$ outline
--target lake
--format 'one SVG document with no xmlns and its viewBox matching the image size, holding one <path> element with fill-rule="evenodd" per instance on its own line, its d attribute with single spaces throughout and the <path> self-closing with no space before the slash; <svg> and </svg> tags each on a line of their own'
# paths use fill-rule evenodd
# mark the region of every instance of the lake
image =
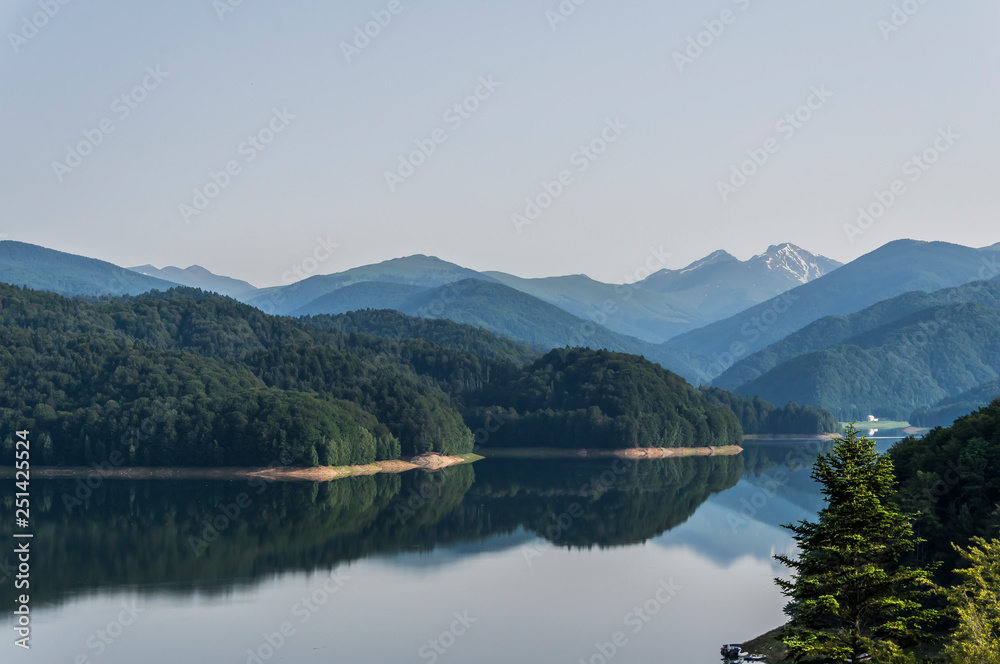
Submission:
<svg viewBox="0 0 1000 664">
<path fill-rule="evenodd" d="M 717 662 L 719 644 L 749 639 L 783 623 L 783 599 L 771 580 L 785 571 L 771 556 L 794 551 L 782 524 L 813 517 L 823 504 L 809 471 L 820 441 L 747 441 L 743 455 L 646 461 L 490 459 L 438 472 L 352 478 L 324 484 L 93 480 L 94 489 L 69 480 L 35 481 L 32 486 L 32 652 L 23 661 L 76 664 L 326 662 L 497 664 Z M 15 649 L 12 616 L 2 618 L 5 653 Z M 0 583 L 7 607 L 14 601 L 10 577 Z M 4 479 L 3 501 L 12 501 L 14 482 Z M 0 524 L 3 542 L 10 544 L 12 523 Z M 883 451 L 896 439 L 879 441 Z"/>
</svg>

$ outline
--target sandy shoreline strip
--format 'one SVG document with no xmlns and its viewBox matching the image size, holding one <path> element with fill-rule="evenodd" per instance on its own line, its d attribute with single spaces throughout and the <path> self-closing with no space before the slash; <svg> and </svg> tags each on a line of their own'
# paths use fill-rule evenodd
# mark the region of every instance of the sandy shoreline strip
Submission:
<svg viewBox="0 0 1000 664">
<path fill-rule="evenodd" d="M 382 473 L 395 474 L 414 470 L 435 471 L 449 467 L 473 462 L 487 457 L 476 454 L 468 454 L 451 456 L 433 453 L 405 459 L 381 461 L 363 465 L 330 467 L 223 467 L 219 468 L 153 467 L 39 467 L 31 469 L 34 476 L 45 479 L 69 479 L 93 477 L 104 479 L 147 480 L 243 480 L 256 478 L 267 481 L 290 481 L 325 482 L 350 477 L 372 475 Z M 677 458 L 697 456 L 728 456 L 740 454 L 743 450 L 739 445 L 720 447 L 668 448 L 637 448 L 618 450 L 584 449 L 542 449 L 536 448 L 488 450 L 483 453 L 490 457 L 537 458 L 618 458 L 631 460 Z M 10 469 L 0 469 L 0 477 Z"/>
<path fill-rule="evenodd" d="M 737 445 L 716 447 L 672 448 L 636 448 L 625 450 L 612 450 L 610 456 L 626 459 L 656 459 L 698 456 L 730 456 L 737 455 L 743 452 L 743 448 Z"/>
<path fill-rule="evenodd" d="M 452 466 L 475 462 L 483 457 L 473 454 L 451 456 L 436 454 L 426 454 L 406 459 L 381 461 L 366 465 L 327 467 L 246 467 L 200 468 L 169 467 L 165 468 L 143 467 L 98 468 L 90 467 L 42 467 L 32 468 L 32 475 L 45 479 L 98 477 L 103 479 L 162 480 L 201 479 L 212 480 L 241 480 L 255 478 L 270 481 L 308 481 L 325 482 L 347 477 L 371 475 L 382 473 L 394 474 L 415 470 L 435 471 Z"/>
<path fill-rule="evenodd" d="M 516 448 L 503 448 L 479 450 L 486 458 L 532 458 L 547 459 L 570 458 L 618 458 L 631 460 L 677 458 L 697 456 L 731 456 L 740 454 L 744 449 L 736 444 L 731 446 L 707 447 L 670 448 L 657 447 L 653 448 L 609 449 Z"/>
</svg>

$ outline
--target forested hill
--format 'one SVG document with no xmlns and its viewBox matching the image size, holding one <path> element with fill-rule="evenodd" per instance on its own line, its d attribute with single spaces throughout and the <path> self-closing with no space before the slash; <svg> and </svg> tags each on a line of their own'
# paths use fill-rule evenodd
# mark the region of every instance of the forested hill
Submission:
<svg viewBox="0 0 1000 664">
<path fill-rule="evenodd" d="M 714 387 L 701 387 L 700 391 L 710 404 L 726 407 L 737 415 L 744 434 L 800 434 L 805 435 L 831 433 L 840 433 L 841 427 L 834 415 L 823 409 L 807 405 L 801 406 L 794 402 L 788 402 L 785 406 L 780 408 L 758 396 L 751 398 L 745 397 Z"/>
<path fill-rule="evenodd" d="M 580 448 L 610 447 L 614 448 L 707 446 L 737 444 L 743 439 L 737 416 L 726 408 L 709 404 L 701 393 L 677 375 L 639 357 L 618 353 L 577 348 L 553 350 L 525 369 L 513 381 L 488 387 L 478 398 L 485 422 L 489 412 L 499 427 L 487 439 L 490 446 L 525 446 L 526 442 L 543 447 Z"/>
<path fill-rule="evenodd" d="M 332 464 L 358 463 L 430 451 L 457 453 L 471 451 L 473 437 L 445 391 L 394 356 L 407 352 L 415 361 L 444 367 L 455 352 L 423 342 L 365 347 L 362 339 L 321 331 L 269 316 L 229 299 L 184 289 L 130 299 L 91 303 L 0 285 L 0 332 L 4 340 L 0 363 L 3 391 L 0 425 L 6 433 L 29 428 L 39 449 L 35 463 L 75 465 L 99 461 L 117 450 L 128 465 L 201 465 Z M 474 366 L 448 368 L 451 377 L 490 363 L 471 356 Z M 5 451 L 12 449 L 12 439 L 6 438 Z M 502 365 L 491 373 L 503 376 Z"/>
<path fill-rule="evenodd" d="M 423 339 L 442 346 L 470 352 L 476 355 L 497 360 L 508 361 L 521 365 L 532 361 L 541 356 L 539 352 L 506 338 L 500 337 L 487 330 L 457 323 L 444 319 L 414 318 L 393 310 L 377 310 L 365 309 L 337 315 L 306 316 L 299 319 L 303 323 L 323 329 L 346 333 L 359 333 L 396 340 L 413 339 Z"/>
<path fill-rule="evenodd" d="M 1000 379 L 995 379 L 977 386 L 957 396 L 944 399 L 933 406 L 919 408 L 912 413 L 909 421 L 914 425 L 924 427 L 947 426 L 960 417 L 973 411 L 986 406 L 995 399 L 1000 398 Z"/>
<path fill-rule="evenodd" d="M 976 303 L 1000 309 L 1000 280 L 978 280 L 958 287 L 940 290 L 932 293 L 916 291 L 886 300 L 847 316 L 829 316 L 816 321 L 779 341 L 739 361 L 713 381 L 713 385 L 729 390 L 734 390 L 783 363 L 799 356 L 837 346 L 852 338 L 896 323 L 907 317 L 931 308 L 963 303 Z"/>
<path fill-rule="evenodd" d="M 431 335 L 451 348 L 399 331 L 397 340 L 344 332 L 268 315 L 234 300 L 186 288 L 128 298 L 85 301 L 0 284 L 0 382 L 0 425 L 8 437 L 2 441 L 3 463 L 13 460 L 13 430 L 30 429 L 36 442 L 38 464 L 80 465 L 105 460 L 116 450 L 127 465 L 186 465 L 347 464 L 428 452 L 459 453 L 471 451 L 474 438 L 462 415 L 475 425 L 477 408 L 507 404 L 490 398 L 527 400 L 532 413 L 561 412 L 577 423 L 582 412 L 600 425 L 586 438 L 596 446 L 727 443 L 739 440 L 739 426 L 731 412 L 711 405 L 681 378 L 638 357 L 595 351 L 554 351 L 527 370 L 506 358 L 523 352 L 473 328 L 436 327 Z M 558 373 L 558 387 L 541 394 L 531 390 Z M 545 445 L 545 437 L 523 440 L 526 445 Z M 560 418 L 547 418 L 548 426 L 560 426 Z"/>
<path fill-rule="evenodd" d="M 918 513 L 916 535 L 927 540 L 920 547 L 921 562 L 944 561 L 944 575 L 954 568 L 958 556 L 951 545 L 967 546 L 971 537 L 995 538 L 1000 530 L 1000 399 L 988 406 L 956 420 L 950 427 L 934 429 L 922 438 L 908 438 L 896 444 L 890 451 L 899 485 L 897 498 L 903 508 Z"/>
<path fill-rule="evenodd" d="M 1000 309 L 972 303 L 930 307 L 893 323 L 846 340 L 837 346 L 795 357 L 739 388 L 737 392 L 745 395 L 756 394 L 778 403 L 794 399 L 806 404 L 821 405 L 845 421 L 862 419 L 871 413 L 883 418 L 906 419 L 916 409 L 937 403 L 947 397 L 959 395 L 1000 375 Z"/>
</svg>

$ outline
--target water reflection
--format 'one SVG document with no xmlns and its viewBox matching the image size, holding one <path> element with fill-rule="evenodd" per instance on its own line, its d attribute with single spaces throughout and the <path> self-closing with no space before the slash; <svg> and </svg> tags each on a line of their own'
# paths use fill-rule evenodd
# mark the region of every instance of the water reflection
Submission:
<svg viewBox="0 0 1000 664">
<path fill-rule="evenodd" d="M 69 508 L 62 495 L 74 492 L 75 482 L 34 483 L 33 614 L 37 631 L 33 655 L 40 661 L 112 664 L 195 662 L 258 663 L 249 656 L 286 621 L 294 620 L 295 634 L 269 662 L 427 662 L 420 650 L 453 622 L 455 612 L 467 611 L 479 621 L 440 661 L 455 664 L 587 662 L 617 630 L 626 630 L 628 642 L 614 657 L 615 664 L 718 661 L 719 643 L 745 640 L 781 623 L 783 600 L 772 579 L 786 571 L 770 557 L 794 546 L 781 524 L 813 517 L 823 502 L 809 470 L 819 448 L 800 441 L 752 442 L 741 457 L 678 459 L 625 465 L 593 460 L 490 460 L 440 473 L 357 478 L 323 485 L 251 485 L 245 482 L 106 482 L 83 504 Z M 144 616 L 98 658 L 89 639 L 119 614 L 123 602 L 138 602 Z M 296 620 L 295 607 L 333 572 L 350 581 L 306 623 Z M 670 579 L 682 586 L 676 597 L 637 632 L 629 628 L 628 617 Z M 211 540 L 205 529 L 215 521 L 221 531 Z M 540 549 L 545 554 L 527 561 L 525 553 Z M 0 523 L 0 538 L 10 535 L 8 523 Z"/>
<path fill-rule="evenodd" d="M 489 460 L 432 474 L 375 475 L 322 484 L 174 481 L 106 481 L 81 502 L 78 481 L 62 480 L 33 484 L 33 577 L 46 580 L 32 594 L 36 606 L 61 601 L 71 594 L 99 590 L 142 588 L 167 593 L 218 592 L 286 572 L 329 569 L 341 563 L 381 554 L 422 551 L 451 546 L 461 555 L 462 545 L 505 537 L 499 546 L 514 547 L 536 535 L 564 548 L 612 547 L 645 542 L 685 522 L 709 496 L 735 486 L 744 470 L 742 457 L 713 457 L 632 462 L 593 460 Z M 3 583 L 3 602 L 12 600 L 12 585 Z M 10 537 L 9 523 L 1 524 L 0 539 Z"/>
</svg>

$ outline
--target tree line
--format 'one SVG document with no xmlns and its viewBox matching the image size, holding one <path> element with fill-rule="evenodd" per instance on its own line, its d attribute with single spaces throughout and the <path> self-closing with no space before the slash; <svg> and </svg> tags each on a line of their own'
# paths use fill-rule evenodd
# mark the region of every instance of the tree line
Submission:
<svg viewBox="0 0 1000 664">
<path fill-rule="evenodd" d="M 392 312 L 360 312 L 348 318 L 316 317 L 298 320 L 271 316 L 231 299 L 184 287 L 135 297 L 72 299 L 0 284 L 0 396 L 0 460 L 13 460 L 13 430 L 31 429 L 36 441 L 36 464 L 87 465 L 118 451 L 129 465 L 348 465 L 429 452 L 468 453 L 485 418 L 503 413 L 504 426 L 487 444 L 574 447 L 686 446 L 736 443 L 742 436 L 741 422 L 755 431 L 802 427 L 810 431 L 824 427 L 817 412 L 774 408 L 765 402 L 744 400 L 720 391 L 698 392 L 678 376 L 638 357 L 604 351 L 558 349 L 543 356 L 484 331 L 446 321 L 423 322 Z"/>
</svg>

